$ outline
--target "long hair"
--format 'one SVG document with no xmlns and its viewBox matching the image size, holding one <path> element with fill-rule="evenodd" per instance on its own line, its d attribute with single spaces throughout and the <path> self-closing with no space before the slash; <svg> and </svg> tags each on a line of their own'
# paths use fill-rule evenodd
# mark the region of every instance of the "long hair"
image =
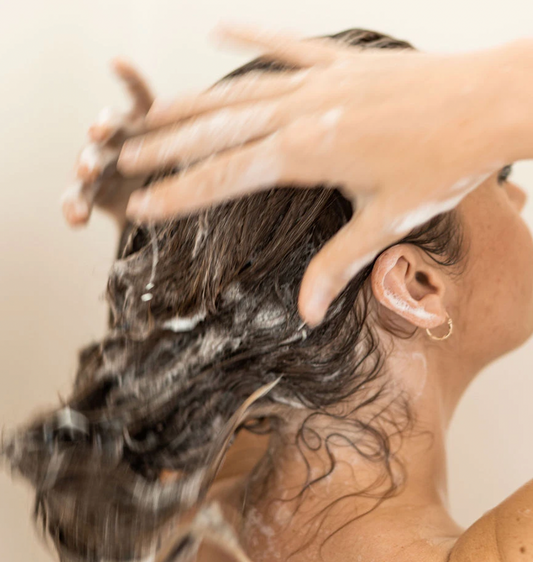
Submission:
<svg viewBox="0 0 533 562">
<path fill-rule="evenodd" d="M 301 278 L 311 259 L 350 219 L 354 209 L 338 190 L 315 186 L 304 190 L 287 185 L 231 201 L 186 217 L 151 226 L 128 224 L 122 236 L 118 257 L 112 267 L 107 288 L 111 322 L 103 339 L 82 349 L 72 394 L 57 409 L 37 417 L 5 439 L 3 453 L 13 470 L 32 483 L 36 492 L 35 513 L 63 561 L 129 561 L 149 556 L 173 521 L 204 500 L 220 462 L 238 430 L 254 431 L 269 419 L 272 432 L 297 410 L 327 415 L 329 407 L 348 400 L 362 409 L 378 400 L 387 386 L 382 378 L 383 352 L 368 320 L 368 282 L 373 263 L 361 270 L 334 301 L 322 323 L 312 330 L 302 323 L 296 307 Z M 420 247 L 445 268 L 459 264 L 462 257 L 462 233 L 456 212 L 440 215 L 413 231 L 403 241 Z M 360 424 L 364 439 L 373 443 L 371 461 L 382 464 L 390 476 L 393 459 L 388 432 L 377 422 Z M 331 36 L 335 40 L 368 48 L 412 48 L 408 43 L 371 31 L 355 29 Z M 232 72 L 226 79 L 252 71 L 290 72 L 295 69 L 262 57 Z M 302 451 L 310 447 L 304 422 L 296 437 Z M 181 476 L 175 481 L 161 482 L 161 471 L 172 470 Z M 186 539 L 171 553 L 175 560 L 184 558 Z M 367 389 L 373 385 L 376 390 L 369 398 Z M 391 477 L 391 493 L 397 487 Z M 408 403 L 404 415 L 409 420 Z"/>
</svg>

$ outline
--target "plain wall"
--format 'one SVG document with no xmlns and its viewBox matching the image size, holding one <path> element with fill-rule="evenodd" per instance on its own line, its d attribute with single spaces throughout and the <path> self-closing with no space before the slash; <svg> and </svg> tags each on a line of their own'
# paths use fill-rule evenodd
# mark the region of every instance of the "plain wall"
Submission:
<svg viewBox="0 0 533 562">
<path fill-rule="evenodd" d="M 408 40 L 423 50 L 454 52 L 492 45 L 530 34 L 533 11 L 531 0 L 510 0 L 490 3 L 477 0 L 374 0 L 365 2 L 341 0 L 152 0 L 104 1 L 58 0 L 0 1 L 0 426 L 13 426 L 40 409 L 56 403 L 58 393 L 66 395 L 74 377 L 77 349 L 104 333 L 106 309 L 102 296 L 116 243 L 116 231 L 104 217 L 94 216 L 89 228 L 73 232 L 66 227 L 57 201 L 70 179 L 76 154 L 84 146 L 86 129 L 105 105 L 124 107 L 126 98 L 109 71 L 108 60 L 119 53 L 138 63 L 150 78 L 157 93 L 170 97 L 186 89 L 204 87 L 251 56 L 216 50 L 208 40 L 208 33 L 219 20 L 242 21 L 295 30 L 307 35 L 333 33 L 353 26 L 374 29 Z M 449 443 L 450 486 L 453 515 L 466 526 L 533 476 L 533 448 L 529 445 L 533 426 L 533 379 L 530 366 L 533 362 L 533 342 L 486 369 L 464 397 L 451 428 Z M 14 562 L 50 560 L 30 522 L 31 498 L 28 487 L 0 472 L 0 560 Z M 526 162 L 515 167 L 514 179 L 525 186 L 533 186 L 533 166 Z M 531 204 L 524 212 L 530 222 L 533 217 Z"/>
</svg>

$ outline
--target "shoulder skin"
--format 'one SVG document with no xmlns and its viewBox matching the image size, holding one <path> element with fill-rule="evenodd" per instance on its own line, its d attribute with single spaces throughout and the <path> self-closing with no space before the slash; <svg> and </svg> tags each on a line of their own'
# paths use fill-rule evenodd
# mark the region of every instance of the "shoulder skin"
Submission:
<svg viewBox="0 0 533 562">
<path fill-rule="evenodd" d="M 495 508 L 488 512 L 462 534 L 450 554 L 449 562 L 533 562 L 533 479 L 518 490 Z"/>
</svg>

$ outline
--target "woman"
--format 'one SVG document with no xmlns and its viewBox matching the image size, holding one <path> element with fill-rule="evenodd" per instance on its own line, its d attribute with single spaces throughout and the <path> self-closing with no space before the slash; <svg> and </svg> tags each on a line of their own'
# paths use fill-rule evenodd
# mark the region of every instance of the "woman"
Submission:
<svg viewBox="0 0 533 562">
<path fill-rule="evenodd" d="M 337 189 L 288 187 L 254 194 L 183 219 L 146 227 L 127 224 L 107 289 L 113 320 L 105 339 L 83 350 L 74 392 L 65 408 L 38 418 L 7 441 L 4 449 L 13 467 L 37 486 L 37 509 L 64 560 L 133 560 L 150 554 L 158 537 L 169 538 L 177 515 L 189 522 L 165 550 L 168 559 L 184 559 L 198 548 L 198 540 L 206 536 L 219 544 L 199 550 L 200 560 L 220 559 L 221 552 L 257 560 L 292 559 L 446 561 L 529 559 L 533 546 L 529 512 L 533 491 L 527 486 L 463 533 L 447 512 L 444 435 L 455 406 L 470 381 L 489 362 L 523 343 L 533 332 L 533 242 L 519 214 L 526 196 L 508 180 L 510 167 L 505 165 L 463 198 L 455 210 L 442 213 L 410 230 L 401 240 L 373 257 L 340 292 L 319 326 L 309 327 L 300 322 L 296 305 L 300 281 L 310 259 L 354 216 L 351 204 Z M 373 32 L 354 30 L 334 36 L 339 41 L 368 48 L 405 49 L 408 44 Z M 261 59 L 237 71 L 290 69 Z M 122 65 L 122 70 L 136 93 L 149 98 L 148 90 Z M 239 436 L 227 454 L 226 469 L 209 489 L 235 431 Z M 244 434 L 264 434 L 250 459 Z M 105 145 L 116 152 L 126 133 L 120 126 Z M 111 189 L 101 191 L 98 200 L 113 209 Z M 71 194 L 64 205 L 69 217 L 78 199 Z M 215 498 L 222 507 L 194 511 Z M 98 128 L 92 134 L 108 140 L 110 133 Z M 79 174 L 90 177 L 87 166 Z"/>
</svg>

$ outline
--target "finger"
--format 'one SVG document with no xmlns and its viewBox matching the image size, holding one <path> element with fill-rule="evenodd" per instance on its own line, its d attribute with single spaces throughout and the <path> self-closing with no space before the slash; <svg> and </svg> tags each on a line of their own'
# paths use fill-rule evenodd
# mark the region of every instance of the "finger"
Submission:
<svg viewBox="0 0 533 562">
<path fill-rule="evenodd" d="M 287 184 L 289 180 L 285 175 L 283 160 L 276 134 L 262 140 L 252 142 L 245 146 L 227 151 L 221 155 L 205 161 L 178 176 L 169 177 L 147 190 L 140 190 L 132 194 L 126 212 L 130 218 L 141 221 L 152 220 L 160 220 L 187 213 L 249 193 L 269 188 L 281 183 Z"/>
<path fill-rule="evenodd" d="M 278 102 L 268 102 L 249 107 L 224 109 L 208 116 L 198 118 L 190 122 L 126 141 L 119 157 L 119 169 L 125 174 L 132 175 L 145 173 L 178 164 L 184 168 L 205 157 L 268 135 L 284 125 Z"/>
<path fill-rule="evenodd" d="M 87 223 L 95 206 L 116 218 L 124 217 L 126 207 L 130 194 L 145 183 L 145 178 L 124 179 L 117 174 L 110 173 L 98 178 L 95 182 L 86 183 L 77 178 L 61 197 L 61 204 L 64 217 L 71 226 L 79 226 Z"/>
<path fill-rule="evenodd" d="M 192 94 L 170 101 L 156 99 L 146 117 L 146 123 L 149 128 L 155 128 L 188 118 L 193 116 L 233 105 L 249 102 L 254 102 L 293 92 L 301 87 L 309 72 L 305 71 L 290 72 L 278 74 L 266 74 L 262 72 L 254 72 L 247 75 L 222 82 L 204 92 Z"/>
<path fill-rule="evenodd" d="M 338 107 L 324 113 L 307 115 L 296 119 L 288 125 L 262 139 L 253 141 L 210 157 L 190 169 L 157 184 L 152 189 L 134 193 L 130 199 L 127 211 L 129 216 L 138 220 L 156 220 L 190 212 L 232 198 L 279 185 L 310 186 L 324 184 L 324 166 L 330 167 L 331 147 L 328 136 L 340 115 Z M 118 170 L 124 173 L 124 162 L 121 154 L 118 164 Z"/>
<path fill-rule="evenodd" d="M 149 110 L 154 98 L 149 86 L 143 76 L 129 62 L 118 57 L 112 60 L 112 67 L 115 73 L 124 83 L 133 101 L 133 108 L 132 112 L 135 114 L 145 115 Z"/>
<path fill-rule="evenodd" d="M 115 135 L 122 127 L 124 120 L 124 115 L 117 111 L 111 107 L 106 107 L 102 109 L 95 122 L 89 129 L 89 138 L 94 143 L 105 143 Z"/>
<path fill-rule="evenodd" d="M 214 31 L 215 38 L 225 43 L 230 43 L 238 46 L 258 48 L 265 53 L 268 57 L 287 64 L 302 68 L 308 68 L 318 65 L 328 65 L 337 60 L 347 52 L 347 48 L 335 44 L 331 39 L 323 38 L 303 39 L 293 34 L 268 31 L 260 27 L 247 25 L 224 24 L 216 27 Z"/>
<path fill-rule="evenodd" d="M 119 149 L 94 143 L 90 143 L 82 150 L 75 168 L 75 177 L 85 183 L 90 183 L 94 182 L 106 171 L 108 167 L 116 161 L 118 157 Z"/>
<path fill-rule="evenodd" d="M 88 222 L 93 206 L 98 184 L 94 183 L 90 184 L 86 184 L 81 180 L 78 179 L 64 192 L 60 199 L 63 215 L 70 226 L 81 226 Z"/>
<path fill-rule="evenodd" d="M 72 226 L 76 226 L 84 224 L 88 221 L 97 195 L 110 175 L 110 171 L 118 155 L 118 149 L 90 143 L 81 153 L 75 168 L 75 182 L 66 190 L 61 199 L 63 213 L 68 223 Z"/>
<path fill-rule="evenodd" d="M 125 83 L 133 101 L 133 106 L 130 112 L 133 116 L 145 115 L 154 99 L 144 79 L 136 70 L 132 65 L 121 59 L 117 58 L 112 61 L 113 70 L 118 77 Z M 127 122 L 129 116 L 110 107 L 105 107 L 100 113 L 95 122 L 89 129 L 89 137 L 92 142 L 97 143 L 105 143 L 111 139 L 116 133 L 122 129 L 128 129 Z"/>
<path fill-rule="evenodd" d="M 305 322 L 312 326 L 318 325 L 323 319 L 330 305 L 346 286 L 362 269 L 373 261 L 381 250 L 395 241 L 395 237 L 388 230 L 381 227 L 383 220 L 380 214 L 380 202 L 375 198 L 370 204 L 358 211 L 346 225 L 332 238 L 328 241 L 320 251 L 311 261 L 304 275 L 299 295 L 299 307 L 300 313 Z"/>
</svg>

